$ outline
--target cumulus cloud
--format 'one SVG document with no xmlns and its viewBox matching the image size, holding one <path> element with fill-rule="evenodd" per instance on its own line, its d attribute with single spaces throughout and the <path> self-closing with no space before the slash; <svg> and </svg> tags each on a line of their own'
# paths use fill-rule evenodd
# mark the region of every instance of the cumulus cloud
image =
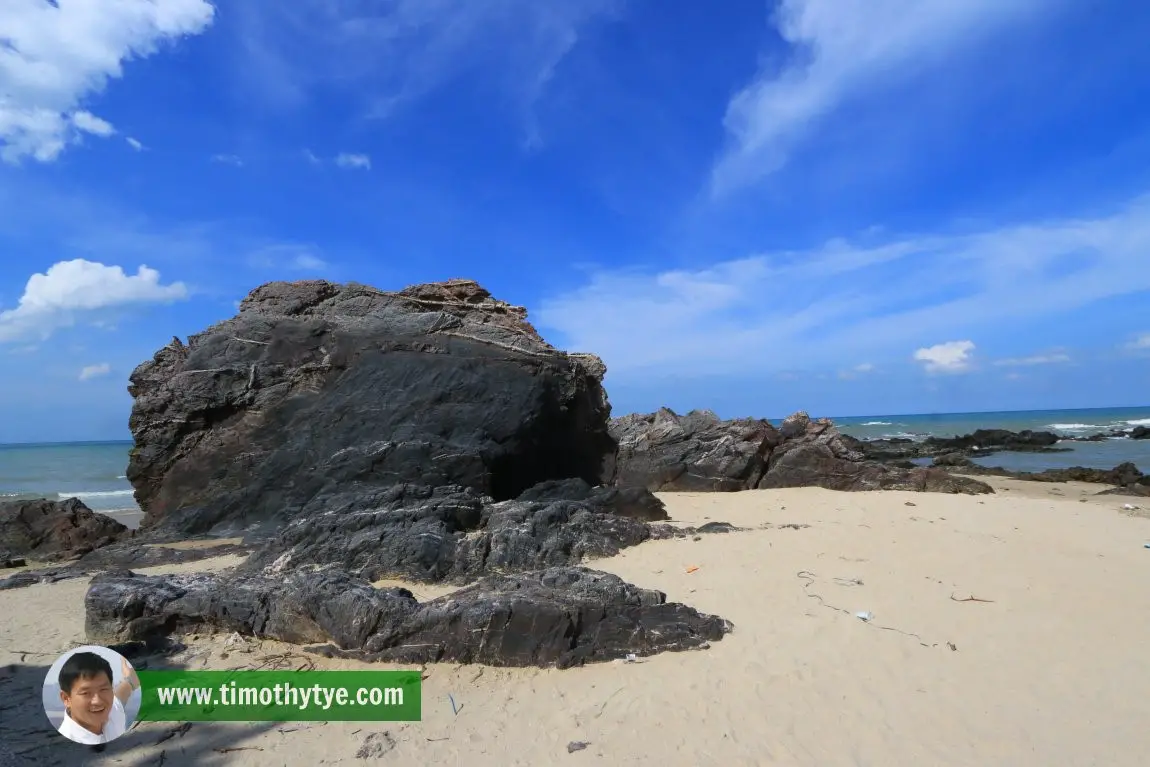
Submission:
<svg viewBox="0 0 1150 767">
<path fill-rule="evenodd" d="M 371 160 L 369 156 L 364 154 L 340 153 L 335 160 L 336 165 L 342 168 L 349 169 L 371 169 Z"/>
<path fill-rule="evenodd" d="M 1019 358 L 1010 358 L 997 360 L 993 363 L 998 366 L 1017 367 L 1053 364 L 1067 363 L 1072 361 L 1070 355 L 1063 353 L 1050 353 L 1052 354 L 1036 355 Z"/>
<path fill-rule="evenodd" d="M 44 340 L 58 329 L 71 326 L 81 319 L 98 320 L 100 311 L 144 304 L 167 303 L 187 298 L 188 292 L 184 283 L 161 284 L 159 271 L 141 265 L 135 275 L 129 275 L 120 267 L 77 259 L 54 264 L 44 273 L 38 273 L 30 276 L 17 307 L 0 312 L 0 342 L 34 339 Z"/>
<path fill-rule="evenodd" d="M 976 338 L 978 333 L 1001 332 L 1004 323 L 1060 315 L 1115 297 L 1150 291 L 1150 270 L 1146 270 L 1146 253 L 1150 251 L 1150 198 L 1137 199 L 1108 216 L 1039 220 L 954 235 L 909 235 L 857 246 L 843 239 L 805 250 L 769 252 L 695 268 L 669 271 L 593 270 L 580 287 L 548 297 L 532 309 L 533 319 L 565 348 L 595 351 L 602 356 L 616 380 L 628 376 L 773 373 L 801 363 L 836 370 L 848 360 L 889 358 L 948 338 Z"/>
<path fill-rule="evenodd" d="M 862 3 L 845 3 L 840 0 L 782 0 L 774 12 L 773 25 L 794 54 L 792 62 L 781 69 L 766 67 L 730 101 L 723 122 L 731 143 L 714 168 L 712 182 L 717 193 L 753 182 L 785 165 L 788 153 L 818 121 L 848 99 L 896 79 L 909 77 L 938 59 L 959 52 L 963 47 L 1006 25 L 1050 8 L 1050 4 L 1039 0 L 886 0 Z"/>
<path fill-rule="evenodd" d="M 914 360 L 923 363 L 926 371 L 930 373 L 943 372 L 947 373 L 962 372 L 968 370 L 971 362 L 971 356 L 975 348 L 975 344 L 968 340 L 941 343 L 930 347 L 917 349 L 913 356 Z"/>
<path fill-rule="evenodd" d="M 202 32 L 213 21 L 214 7 L 206 0 L 86 0 L 82 2 L 56 2 L 49 0 L 6 0 L 3 5 L 0 39 L 0 159 L 13 164 L 27 158 L 43 162 L 55 160 L 68 145 L 77 143 L 84 134 L 108 138 L 116 131 L 109 122 L 80 107 L 86 100 L 103 91 L 109 80 L 122 77 L 124 62 L 153 55 L 162 43 Z"/>
<path fill-rule="evenodd" d="M 91 379 L 105 376 L 109 374 L 111 370 L 110 364 L 105 362 L 86 366 L 81 369 L 78 377 L 80 381 L 86 381 Z"/>
</svg>

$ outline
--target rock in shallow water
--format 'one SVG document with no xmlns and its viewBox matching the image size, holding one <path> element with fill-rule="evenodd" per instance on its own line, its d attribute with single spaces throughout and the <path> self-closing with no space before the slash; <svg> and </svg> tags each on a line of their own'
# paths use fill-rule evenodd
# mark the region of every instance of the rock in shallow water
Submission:
<svg viewBox="0 0 1150 767">
<path fill-rule="evenodd" d="M 327 652 L 381 661 L 414 662 L 452 661 L 507 666 L 567 666 L 661 652 L 699 648 L 722 637 L 733 628 L 729 622 L 665 600 L 665 594 L 632 586 L 617 577 L 579 567 L 560 567 L 513 575 L 490 576 L 452 594 L 421 604 L 405 589 L 378 589 L 339 570 L 296 571 L 281 577 L 227 574 L 144 576 L 127 572 L 96 575 L 85 598 L 88 641 L 107 643 L 145 641 L 176 632 L 214 628 L 296 643 L 332 643 Z"/>
</svg>

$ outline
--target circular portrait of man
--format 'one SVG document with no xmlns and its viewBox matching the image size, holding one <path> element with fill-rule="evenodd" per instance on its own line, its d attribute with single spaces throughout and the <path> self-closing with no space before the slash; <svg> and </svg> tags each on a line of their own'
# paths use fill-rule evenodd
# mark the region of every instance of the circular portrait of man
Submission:
<svg viewBox="0 0 1150 767">
<path fill-rule="evenodd" d="M 108 743 L 123 735 L 139 711 L 141 694 L 138 676 L 128 660 L 115 651 L 99 646 L 83 646 L 69 651 L 54 662 L 45 678 L 43 696 L 45 711 L 53 727 L 66 738 L 80 744 L 97 745 Z"/>
</svg>

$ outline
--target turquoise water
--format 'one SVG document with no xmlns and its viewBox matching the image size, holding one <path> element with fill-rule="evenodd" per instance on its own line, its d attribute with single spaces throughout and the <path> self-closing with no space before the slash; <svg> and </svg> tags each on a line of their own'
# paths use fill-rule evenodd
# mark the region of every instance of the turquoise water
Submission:
<svg viewBox="0 0 1150 767">
<path fill-rule="evenodd" d="M 0 500 L 25 497 L 57 499 L 78 497 L 90 508 L 97 511 L 133 510 L 137 508 L 131 486 L 124 477 L 132 442 L 82 442 L 78 443 L 59 443 L 0 445 Z"/>
<path fill-rule="evenodd" d="M 95 511 L 137 510 L 131 487 L 125 477 L 131 441 L 17 445 L 0 445 L 0 499 L 25 497 L 78 498 Z M 902 415 L 833 418 L 844 432 L 860 438 L 954 436 L 985 428 L 1048 430 L 1068 436 L 1086 435 L 1150 424 L 1150 406 L 1139 408 L 1035 411 L 989 413 Z M 1059 446 L 1073 448 L 1067 453 L 1001 453 L 979 460 L 982 464 L 1029 472 L 1077 465 L 1106 469 L 1130 460 L 1145 471 L 1150 470 L 1150 441 L 1121 439 L 1092 443 L 1063 442 Z"/>
</svg>

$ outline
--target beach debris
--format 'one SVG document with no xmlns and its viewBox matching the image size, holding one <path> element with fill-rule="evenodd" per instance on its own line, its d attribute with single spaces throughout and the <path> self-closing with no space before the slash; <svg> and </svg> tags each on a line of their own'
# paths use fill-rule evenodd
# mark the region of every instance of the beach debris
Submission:
<svg viewBox="0 0 1150 767">
<path fill-rule="evenodd" d="M 860 586 L 864 585 L 862 580 L 859 578 L 846 578 L 836 577 L 832 580 L 841 586 Z"/>
<path fill-rule="evenodd" d="M 155 741 L 155 745 L 158 745 L 174 737 L 183 737 L 192 727 L 192 722 L 186 722 L 184 723 L 169 729 Z"/>
<path fill-rule="evenodd" d="M 568 753 L 572 753 L 586 749 L 590 745 L 588 742 L 578 741 L 573 741 L 568 743 L 567 748 Z"/>
<path fill-rule="evenodd" d="M 686 569 L 686 573 L 689 574 L 693 573 L 699 570 L 699 566 L 692 565 L 687 568 Z"/>
<path fill-rule="evenodd" d="M 638 656 L 634 653 L 629 653 L 624 657 L 624 662 L 629 663 L 633 663 L 638 662 Z"/>
<path fill-rule="evenodd" d="M 396 742 L 388 730 L 383 732 L 371 733 L 366 737 L 363 743 L 356 753 L 356 758 L 361 759 L 374 759 L 379 758 L 395 748 Z"/>
<path fill-rule="evenodd" d="M 860 611 L 855 613 L 855 617 L 865 622 L 869 622 L 874 619 L 874 614 L 869 611 Z"/>
<path fill-rule="evenodd" d="M 452 694 L 448 693 L 448 697 L 453 711 L 453 715 L 457 715 L 462 706 L 457 706 L 457 705 Z"/>
<path fill-rule="evenodd" d="M 951 651 L 957 651 L 957 646 L 952 642 L 947 642 L 947 645 Z"/>
<path fill-rule="evenodd" d="M 1134 511 L 1139 510 L 1140 507 L 1136 506 L 1137 505 L 1127 503 L 1122 506 L 1123 510 L 1130 511 Z"/>
<path fill-rule="evenodd" d="M 995 601 L 976 597 L 972 595 L 962 598 L 957 597 L 952 593 L 950 600 L 958 602 L 973 602 L 992 603 Z"/>
<path fill-rule="evenodd" d="M 1149 549 L 1150 549 L 1150 542 L 1144 544 L 1144 548 Z"/>
<path fill-rule="evenodd" d="M 912 507 L 916 507 L 917 505 L 916 503 L 909 501 L 908 501 L 903 504 L 906 506 Z"/>
</svg>

